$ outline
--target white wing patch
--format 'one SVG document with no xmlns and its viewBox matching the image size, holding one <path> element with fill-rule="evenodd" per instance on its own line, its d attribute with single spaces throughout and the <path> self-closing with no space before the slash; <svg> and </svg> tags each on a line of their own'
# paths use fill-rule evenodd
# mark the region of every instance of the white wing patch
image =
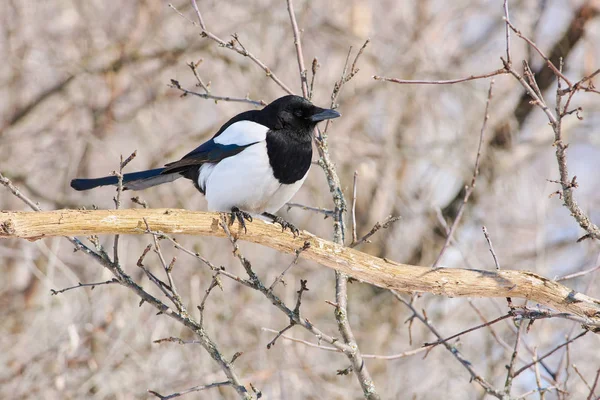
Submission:
<svg viewBox="0 0 600 400">
<path fill-rule="evenodd" d="M 217 164 L 211 163 L 205 163 L 200 167 L 199 172 L 198 181 L 198 185 L 202 190 L 205 194 L 206 192 L 206 183 L 212 171 L 216 165 Z"/>
<path fill-rule="evenodd" d="M 239 145 L 241 146 L 262 141 L 266 139 L 266 135 L 270 128 L 255 122 L 249 121 L 239 121 L 231 125 L 218 136 L 214 140 L 214 142 L 223 145 Z"/>
</svg>

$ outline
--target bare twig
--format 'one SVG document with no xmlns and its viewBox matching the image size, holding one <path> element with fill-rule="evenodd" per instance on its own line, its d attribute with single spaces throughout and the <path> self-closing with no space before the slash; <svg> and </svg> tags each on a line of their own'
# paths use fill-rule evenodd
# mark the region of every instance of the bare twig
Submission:
<svg viewBox="0 0 600 400">
<path fill-rule="evenodd" d="M 302 252 L 310 248 L 310 242 L 306 241 L 305 241 L 303 246 L 300 248 L 296 250 L 296 254 L 293 261 L 289 264 L 287 268 L 285 268 L 279 276 L 275 279 L 271 285 L 268 290 L 272 291 L 276 285 L 280 282 L 284 284 L 285 286 L 285 282 L 283 281 L 283 277 L 292 266 L 296 265 L 300 256 Z"/>
<path fill-rule="evenodd" d="M 539 366 L 537 351 L 537 348 L 534 348 L 533 360 L 535 369 L 534 368 L 535 373 L 536 383 L 538 392 L 540 393 L 540 400 L 545 400 L 545 393 L 547 390 L 546 388 L 542 388 L 541 376 Z"/>
<path fill-rule="evenodd" d="M 178 397 L 189 393 L 201 391 L 208 389 L 219 387 L 232 385 L 231 381 L 226 381 L 222 382 L 218 382 L 206 385 L 202 385 L 193 387 L 179 392 L 173 393 L 169 395 L 164 396 L 155 391 L 149 390 L 147 392 L 157 397 L 162 400 L 166 400 Z"/>
<path fill-rule="evenodd" d="M 476 326 L 462 331 L 456 334 L 446 338 L 436 341 L 437 342 L 424 343 L 423 346 L 436 346 L 444 343 L 455 338 L 474 331 L 494 324 L 500 321 L 511 317 L 511 314 L 506 314 L 495 319 Z"/>
<path fill-rule="evenodd" d="M 508 0 L 504 0 L 503 6 L 506 24 L 505 23 L 506 41 L 506 58 L 509 65 L 511 64 L 510 38 L 509 19 L 509 17 Z"/>
<path fill-rule="evenodd" d="M 296 305 L 293 311 L 294 318 L 290 318 L 290 322 L 289 325 L 277 333 L 277 334 L 267 345 L 267 349 L 269 349 L 275 345 L 277 339 L 285 332 L 297 324 L 295 321 L 300 319 L 300 313 L 301 301 L 303 292 L 309 290 L 306 285 L 307 281 L 305 280 L 300 280 L 301 287 L 297 292 L 298 295 Z"/>
<path fill-rule="evenodd" d="M 561 348 L 571 343 L 587 334 L 590 331 L 586 330 L 584 330 L 576 336 L 569 340 L 561 344 L 542 356 L 537 359 L 537 363 L 538 362 L 553 354 L 555 352 Z M 513 378 L 517 376 L 535 364 L 536 363 L 532 362 L 528 364 L 519 369 L 513 374 L 512 375 Z"/>
<path fill-rule="evenodd" d="M 305 98 L 309 98 L 309 89 L 307 79 L 307 71 L 304 64 L 304 59 L 302 49 L 300 32 L 296 21 L 293 4 L 293 0 L 287 0 L 287 7 L 293 32 L 294 42 L 296 50 L 299 70 L 301 85 L 301 92 Z"/>
<path fill-rule="evenodd" d="M 496 254 L 493 247 L 492 242 L 485 226 L 482 226 L 482 230 L 483 232 L 489 247 L 490 253 L 491 253 L 497 270 L 501 269 L 500 268 L 500 265 Z"/>
<path fill-rule="evenodd" d="M 119 209 L 121 205 L 121 195 L 123 191 L 123 169 L 137 156 L 137 151 L 134 151 L 128 158 L 124 160 L 122 154 L 120 157 L 120 161 L 119 168 L 118 172 L 114 172 L 118 179 L 117 183 L 116 196 L 113 200 L 115 204 L 115 209 Z M 113 261 L 115 264 L 119 264 L 118 247 L 119 249 L 119 240 L 120 236 L 118 234 L 114 236 L 113 254 Z"/>
<path fill-rule="evenodd" d="M 286 203 L 286 206 L 288 211 L 292 208 L 299 208 L 303 210 L 310 211 L 322 214 L 324 214 L 326 219 L 328 217 L 333 217 L 333 216 L 335 212 L 333 210 L 308 206 L 296 203 Z"/>
<path fill-rule="evenodd" d="M 597 266 L 583 271 L 582 271 L 562 276 L 563 277 L 556 277 L 554 280 L 558 282 L 575 278 L 587 275 L 596 271 L 600 270 L 600 265 Z"/>
<path fill-rule="evenodd" d="M 595 394 L 595 389 L 598 383 L 600 376 L 600 368 L 599 368 L 596 373 L 593 383 L 590 389 L 590 392 L 586 400 L 592 400 L 595 398 L 597 398 Z"/>
<path fill-rule="evenodd" d="M 251 53 L 247 51 L 245 47 L 241 43 L 236 34 L 232 35 L 233 40 L 226 42 L 207 29 L 197 5 L 196 0 L 191 0 L 191 3 L 198 17 L 200 24 L 200 28 L 202 31 L 201 35 L 214 41 L 220 46 L 234 51 L 241 55 L 249 58 L 265 72 L 266 76 L 270 78 L 288 94 L 294 94 L 264 63 Z M 168 5 L 177 12 L 177 13 L 185 18 L 182 13 L 177 10 L 172 4 Z"/>
<path fill-rule="evenodd" d="M 583 376 L 575 364 L 572 364 L 572 366 L 574 370 L 586 386 L 590 392 L 592 392 L 592 388 L 585 378 Z"/>
<path fill-rule="evenodd" d="M 15 186 L 14 186 L 10 180 L 0 173 L 0 184 L 4 185 L 5 187 L 11 191 L 11 193 L 21 200 L 31 208 L 35 211 L 41 211 L 39 205 L 31 200 L 26 196 Z"/>
<path fill-rule="evenodd" d="M 308 100 L 312 100 L 312 97 L 314 93 L 314 86 L 316 74 L 320 66 L 319 62 L 318 64 L 318 59 L 315 57 L 313 60 L 311 69 L 312 73 L 311 81 L 310 84 Z"/>
<path fill-rule="evenodd" d="M 425 352 L 429 350 L 431 346 L 422 347 L 395 354 L 388 355 L 368 354 L 363 354 L 363 359 L 394 360 L 411 356 Z M 280 336 L 284 339 L 297 343 L 305 345 L 309 347 L 331 352 L 341 352 L 338 348 L 316 344 L 308 341 L 296 338 L 283 334 Z M 264 331 L 275 333 L 281 332 L 273 329 L 266 328 L 262 328 L 263 332 Z"/>
<path fill-rule="evenodd" d="M 204 90 L 206 94 L 210 94 L 210 88 L 209 90 L 210 82 L 206 85 L 200 76 L 198 72 L 198 67 L 204 59 L 200 59 L 199 61 L 195 62 L 190 62 L 187 64 L 188 66 L 191 70 L 197 81 L 196 87 L 197 86 L 201 87 Z"/>
<path fill-rule="evenodd" d="M 193 95 L 205 99 L 210 99 L 216 102 L 220 101 L 233 102 L 247 103 L 256 106 L 264 106 L 268 103 L 262 100 L 253 100 L 247 97 L 243 98 L 237 98 L 226 96 L 218 96 L 208 93 L 200 93 L 188 90 L 182 87 L 180 83 L 176 79 L 171 79 L 171 83 L 167 86 L 179 90 L 184 94 L 181 96 L 189 95 Z"/>
<path fill-rule="evenodd" d="M 79 283 L 77 285 L 70 287 L 65 288 L 60 290 L 50 289 L 52 295 L 57 295 L 73 289 L 84 287 L 91 287 L 91 291 L 92 290 L 97 286 L 106 285 L 117 283 L 121 283 L 115 278 L 112 279 L 107 281 L 102 282 L 90 283 L 83 283 L 85 284 Z"/>
<path fill-rule="evenodd" d="M 351 210 L 352 222 L 352 243 L 350 246 L 351 248 L 353 243 L 357 243 L 357 238 L 356 215 L 356 209 L 357 191 L 357 187 L 358 173 L 356 170 L 354 173 L 353 185 L 352 198 L 352 206 Z"/>
<path fill-rule="evenodd" d="M 169 338 L 164 338 L 158 339 L 153 341 L 153 343 L 159 344 L 168 342 L 175 343 L 182 345 L 191 344 L 198 344 L 201 342 L 197 340 L 187 340 L 187 341 L 180 338 L 174 337 L 167 337 Z"/>
<path fill-rule="evenodd" d="M 292 323 L 286 326 L 286 327 L 279 331 L 277 331 L 277 335 L 266 345 L 267 349 L 269 349 L 273 346 L 274 346 L 278 338 L 282 336 L 284 332 L 285 332 L 294 326 L 294 324 Z"/>
<path fill-rule="evenodd" d="M 204 322 L 204 316 L 205 304 L 213 288 L 217 287 L 217 286 L 222 290 L 224 289 L 223 288 L 219 278 L 220 271 L 217 271 L 213 277 L 209 286 L 206 290 L 203 298 L 200 305 L 199 304 L 198 309 L 200 313 L 200 326 L 203 326 Z"/>
<path fill-rule="evenodd" d="M 560 179 L 560 183 L 562 187 L 561 196 L 563 203 L 569 210 L 582 229 L 586 231 L 591 238 L 600 239 L 600 229 L 597 225 L 593 224 L 574 199 L 573 192 L 574 187 L 568 173 L 566 151 L 568 145 L 562 141 L 562 98 L 561 94 L 562 90 L 561 84 L 562 74 L 558 75 L 558 84 L 556 102 L 556 116 L 541 98 L 537 95 L 535 90 L 527 83 L 523 77 L 519 74 L 503 59 L 502 60 L 506 68 L 519 82 L 525 89 L 531 98 L 533 103 L 542 109 L 546 115 L 554 132 L 554 145 L 556 148 L 556 156 L 558 164 Z"/>
<path fill-rule="evenodd" d="M 466 189 L 463 200 L 459 207 L 456 217 L 451 226 L 441 250 L 431 268 L 437 268 L 449 244 L 461 218 L 467 203 L 474 189 L 479 172 L 479 166 L 481 154 L 481 150 L 485 131 L 489 117 L 489 108 L 493 93 L 493 87 L 494 81 L 493 78 L 490 82 L 482 126 L 480 132 L 477 152 L 474 169 L 470 185 Z"/>
<path fill-rule="evenodd" d="M 463 78 L 454 79 L 448 80 L 405 80 L 401 79 L 378 76 L 376 75 L 372 78 L 379 81 L 393 82 L 399 84 L 424 84 L 439 85 L 452 84 L 470 81 L 475 80 L 484 79 L 507 73 L 507 69 L 503 68 L 492 72 L 480 75 L 473 75 Z"/>
<path fill-rule="evenodd" d="M 513 352 L 511 356 L 510 362 L 507 368 L 507 376 L 505 381 L 504 390 L 505 395 L 510 397 L 510 394 L 512 387 L 513 380 L 516 375 L 514 375 L 515 362 L 517 361 L 517 356 L 518 354 L 522 331 L 525 329 L 525 324 L 522 320 L 518 324 L 514 348 Z"/>
<path fill-rule="evenodd" d="M 382 222 L 376 222 L 372 229 L 360 239 L 352 243 L 348 246 L 353 248 L 363 243 L 368 242 L 371 237 L 381 229 L 388 229 L 394 222 L 398 221 L 402 218 L 398 216 L 389 216 Z"/>
<path fill-rule="evenodd" d="M 568 78 L 562 74 L 562 73 L 551 61 L 537 45 L 530 39 L 525 36 L 505 17 L 506 25 L 512 29 L 518 37 L 522 39 L 528 43 L 531 47 L 535 49 L 540 56 L 545 60 L 548 66 L 554 73 L 556 75 L 561 78 L 572 88 L 572 84 Z M 509 60 L 506 62 L 510 64 Z"/>
<path fill-rule="evenodd" d="M 425 316 L 418 312 L 415 307 L 396 292 L 392 290 L 391 292 L 396 298 L 410 309 L 415 317 L 421 321 L 442 343 L 465 368 L 470 373 L 472 380 L 474 380 L 489 394 L 499 399 L 504 399 L 503 394 L 495 388 L 474 370 L 471 363 L 467 360 L 465 358 L 455 346 L 451 345 L 446 341 L 443 341 L 443 337 Z"/>
</svg>

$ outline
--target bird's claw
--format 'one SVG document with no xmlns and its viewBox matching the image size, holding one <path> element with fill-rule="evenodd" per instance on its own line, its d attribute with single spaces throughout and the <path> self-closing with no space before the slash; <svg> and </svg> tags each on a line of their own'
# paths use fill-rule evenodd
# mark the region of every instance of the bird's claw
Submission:
<svg viewBox="0 0 600 400">
<path fill-rule="evenodd" d="M 292 232 L 295 237 L 300 235 L 299 234 L 299 230 L 296 226 L 291 223 L 288 222 L 282 218 L 278 216 L 276 216 L 273 222 L 276 223 L 280 224 L 282 228 L 282 232 L 288 229 Z"/>
<path fill-rule="evenodd" d="M 240 225 L 244 230 L 245 233 L 247 233 L 246 220 L 250 222 L 254 221 L 252 215 L 242 210 L 241 210 L 237 207 L 233 207 L 231 210 L 231 218 L 229 223 L 230 227 L 235 221 L 237 219 Z"/>
</svg>

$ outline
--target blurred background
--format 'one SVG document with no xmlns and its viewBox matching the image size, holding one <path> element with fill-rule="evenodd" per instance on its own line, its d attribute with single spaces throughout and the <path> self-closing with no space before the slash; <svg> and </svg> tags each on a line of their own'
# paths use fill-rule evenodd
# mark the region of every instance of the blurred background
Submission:
<svg viewBox="0 0 600 400">
<path fill-rule="evenodd" d="M 230 117 L 252 105 L 200 99 L 167 87 L 172 78 L 187 89 L 200 91 L 187 63 L 202 60 L 197 73 L 210 84 L 211 94 L 271 101 L 285 93 L 248 59 L 199 36 L 200 31 L 161 0 L 117 2 L 60 0 L 27 2 L 7 0 L 0 3 L 0 170 L 43 208 L 113 208 L 114 187 L 79 193 L 68 187 L 71 178 L 103 176 L 118 168 L 119 157 L 138 151 L 128 170 L 152 168 L 177 159 L 207 139 Z M 489 82 L 485 80 L 449 85 L 400 85 L 372 80 L 373 74 L 408 79 L 453 79 L 500 69 L 505 46 L 502 0 L 458 1 L 429 0 L 405 1 L 332 0 L 327 2 L 295 1 L 307 66 L 317 57 L 320 65 L 315 81 L 314 104 L 328 106 L 334 82 L 339 79 L 350 45 L 356 52 L 368 37 L 371 41 L 359 63 L 360 73 L 342 89 L 338 103 L 342 117 L 330 128 L 329 143 L 348 201 L 352 194 L 352 175 L 358 171 L 357 220 L 359 236 L 390 214 L 403 217 L 394 226 L 377 234 L 362 251 L 402 262 L 430 266 L 445 242 L 445 225 L 453 221 L 472 175 Z M 52 297 L 49 290 L 112 278 L 107 271 L 60 238 L 33 242 L 0 240 L 0 399 L 143 399 L 149 389 L 165 394 L 224 379 L 222 371 L 198 345 L 154 344 L 153 340 L 171 336 L 193 339 L 183 327 L 163 316 L 118 285 L 79 289 Z M 600 249 L 596 241 L 575 242 L 583 233 L 555 193 L 558 174 L 552 131 L 543 112 L 531 106 L 519 83 L 511 76 L 498 76 L 495 85 L 477 185 L 441 266 L 494 269 L 481 227 L 487 226 L 502 268 L 531 270 L 551 279 L 598 266 Z M 215 290 L 208 299 L 204 323 L 226 356 L 243 351 L 235 366 L 244 382 L 252 382 L 267 399 L 359 399 L 363 394 L 354 375 L 338 376 L 335 371 L 349 367 L 345 356 L 282 339 L 268 351 L 265 346 L 275 335 L 262 329 L 283 329 L 289 320 L 261 295 L 225 279 L 223 291 Z M 574 82 L 600 67 L 600 5 L 598 1 L 562 0 L 510 0 L 510 20 L 548 54 L 565 57 L 565 74 Z M 198 2 L 208 29 L 227 41 L 236 32 L 241 42 L 298 94 L 300 89 L 294 43 L 285 2 L 269 0 L 255 1 L 204 0 Z M 480 399 L 486 396 L 449 352 L 440 345 L 429 353 L 391 360 L 366 360 L 381 397 L 407 399 Z M 407 319 L 413 314 L 388 292 L 365 284 L 350 284 L 349 318 L 362 353 L 388 355 L 416 348 L 435 337 L 416 320 L 409 335 Z M 583 107 L 583 120 L 568 116 L 564 125 L 571 175 L 577 175 L 576 200 L 593 221 L 600 221 L 600 96 L 584 92 L 575 96 L 572 107 Z M 324 301 L 335 299 L 333 271 L 302 259 L 289 273 L 277 293 L 292 306 L 301 278 L 309 281 L 302 308 L 304 316 L 329 335 L 338 335 L 332 307 Z M 515 326 L 507 320 L 462 337 L 456 344 L 480 375 L 502 388 L 515 339 Z M 547 358 L 541 372 L 544 385 L 567 381 L 565 398 L 584 399 L 590 391 L 572 367 L 573 363 L 590 385 L 600 364 L 600 337 L 590 334 Z M 505 299 L 450 299 L 425 294 L 415 301 L 445 337 L 482 322 L 479 313 L 489 320 L 507 312 Z M 205 200 L 188 181 L 182 180 L 141 192 L 124 192 L 124 207 L 140 207 L 128 199 L 137 194 L 151 206 L 205 210 Z M 518 368 L 531 360 L 534 347 L 543 354 L 580 330 L 576 322 L 555 319 L 536 322 L 523 339 Z M 199 304 L 212 278 L 209 269 L 165 244 L 166 257 L 179 256 L 173 275 L 190 310 Z M 178 241 L 238 275 L 245 275 L 225 239 L 180 236 Z M 539 56 L 513 35 L 512 56 L 517 70 L 528 59 L 550 106 L 554 103 L 556 83 Z M 240 244 L 264 282 L 271 282 L 293 259 L 259 245 Z M 314 165 L 305 184 L 292 201 L 315 207 L 333 208 L 323 171 Z M 151 286 L 135 264 L 151 237 L 121 237 L 121 259 L 123 267 L 147 288 Z M 331 239 L 332 222 L 324 216 L 294 208 L 279 213 L 301 228 Z M 573 289 L 599 298 L 598 272 L 563 282 Z M 532 370 L 515 379 L 514 396 L 537 388 Z M 19 210 L 27 207 L 6 190 L 0 190 L 0 209 Z M 228 387 L 187 395 L 191 398 L 237 398 Z M 173 1 L 173 5 L 192 20 L 196 18 L 188 1 Z M 297 326 L 286 333 L 316 343 L 316 339 Z M 160 274 L 160 262 L 150 254 L 145 265 Z M 113 238 L 100 238 L 109 247 Z"/>
</svg>

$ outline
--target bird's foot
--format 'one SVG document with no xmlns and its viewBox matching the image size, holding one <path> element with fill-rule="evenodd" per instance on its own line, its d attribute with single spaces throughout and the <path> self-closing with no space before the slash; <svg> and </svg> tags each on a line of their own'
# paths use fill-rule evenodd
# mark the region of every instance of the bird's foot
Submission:
<svg viewBox="0 0 600 400">
<path fill-rule="evenodd" d="M 229 225 L 232 225 L 235 221 L 237 219 L 240 225 L 244 230 L 245 233 L 247 233 L 246 222 L 245 223 L 246 220 L 250 222 L 254 221 L 253 220 L 252 215 L 242 210 L 241 210 L 237 207 L 232 207 L 231 212 L 231 219 Z"/>
<path fill-rule="evenodd" d="M 277 223 L 281 225 L 282 229 L 283 232 L 287 229 L 288 229 L 292 232 L 294 236 L 299 236 L 299 230 L 296 226 L 280 217 L 269 213 L 263 213 L 263 215 L 268 217 L 272 219 L 273 223 Z"/>
</svg>

